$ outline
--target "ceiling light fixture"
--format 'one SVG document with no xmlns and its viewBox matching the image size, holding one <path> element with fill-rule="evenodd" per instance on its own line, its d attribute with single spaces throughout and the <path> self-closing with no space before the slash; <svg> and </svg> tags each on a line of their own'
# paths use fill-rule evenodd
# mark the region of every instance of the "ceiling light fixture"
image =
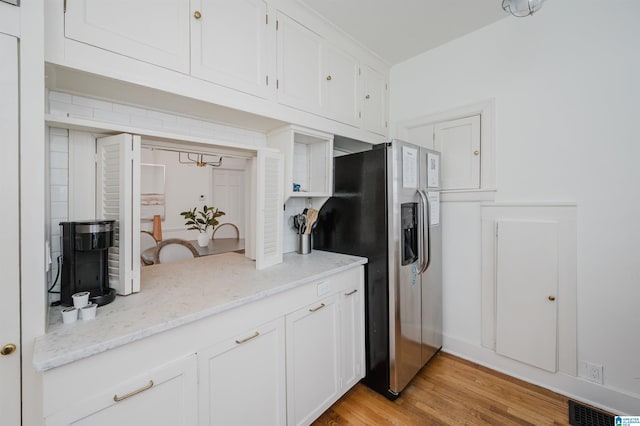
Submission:
<svg viewBox="0 0 640 426">
<path fill-rule="evenodd" d="M 533 14 L 540 9 L 542 5 L 545 0 L 503 0 L 502 7 L 505 11 L 510 13 L 514 16 L 519 17 L 525 17 Z"/>
</svg>

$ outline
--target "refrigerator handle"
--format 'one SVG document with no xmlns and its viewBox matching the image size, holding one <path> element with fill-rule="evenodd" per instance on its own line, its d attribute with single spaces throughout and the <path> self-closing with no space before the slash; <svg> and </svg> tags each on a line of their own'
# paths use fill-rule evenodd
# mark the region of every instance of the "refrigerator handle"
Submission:
<svg viewBox="0 0 640 426">
<path fill-rule="evenodd" d="M 417 189 L 422 205 L 423 216 L 421 222 L 422 227 L 421 238 L 421 264 L 418 273 L 421 274 L 425 272 L 429 266 L 430 262 L 430 241 L 429 218 L 429 202 L 428 197 L 422 189 Z"/>
</svg>

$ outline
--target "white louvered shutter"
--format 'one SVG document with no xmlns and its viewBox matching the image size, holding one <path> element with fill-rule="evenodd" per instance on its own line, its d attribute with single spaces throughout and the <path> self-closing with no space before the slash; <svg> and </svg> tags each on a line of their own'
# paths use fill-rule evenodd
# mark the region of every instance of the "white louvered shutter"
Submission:
<svg viewBox="0 0 640 426">
<path fill-rule="evenodd" d="M 128 134 L 121 134 L 97 139 L 97 189 L 96 193 L 97 207 L 97 215 L 103 219 L 116 220 L 114 243 L 114 247 L 109 249 L 109 285 L 116 290 L 118 294 L 125 295 L 138 292 L 140 288 L 140 248 L 139 244 L 140 224 L 140 147 L 141 141 L 140 137 Z"/>
<path fill-rule="evenodd" d="M 262 149 L 258 151 L 257 162 L 257 193 L 258 197 L 256 224 L 256 269 L 262 269 L 282 262 L 283 255 L 282 243 L 283 233 L 282 229 L 283 223 L 283 178 L 284 173 L 283 156 L 279 152 Z"/>
</svg>

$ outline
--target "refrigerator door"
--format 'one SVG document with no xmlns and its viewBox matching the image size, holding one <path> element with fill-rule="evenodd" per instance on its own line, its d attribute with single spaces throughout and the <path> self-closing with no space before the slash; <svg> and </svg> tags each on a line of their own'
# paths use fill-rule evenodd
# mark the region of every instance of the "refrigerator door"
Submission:
<svg viewBox="0 0 640 426">
<path fill-rule="evenodd" d="M 431 150 L 421 149 L 420 154 L 421 186 L 426 194 L 429 203 L 428 216 L 429 225 L 425 230 L 425 236 L 429 250 L 429 265 L 421 275 L 422 304 L 421 309 L 422 324 L 421 351 L 423 366 L 442 346 L 442 228 L 440 222 L 440 208 L 439 204 L 440 186 L 440 153 Z"/>
<path fill-rule="evenodd" d="M 402 391 L 422 366 L 421 293 L 421 281 L 419 272 L 421 237 L 414 240 L 410 236 L 413 231 L 422 229 L 422 210 L 418 191 L 420 183 L 419 147 L 400 141 L 392 141 L 391 151 L 387 157 L 389 174 L 387 174 L 389 226 L 388 230 L 389 258 L 389 329 L 390 389 L 394 394 Z"/>
</svg>

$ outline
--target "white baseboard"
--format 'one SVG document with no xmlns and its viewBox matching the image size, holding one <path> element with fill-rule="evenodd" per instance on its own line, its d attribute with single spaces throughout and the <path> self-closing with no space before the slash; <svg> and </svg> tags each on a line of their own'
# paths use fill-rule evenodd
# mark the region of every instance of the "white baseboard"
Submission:
<svg viewBox="0 0 640 426">
<path fill-rule="evenodd" d="M 620 390 L 590 382 L 580 378 L 561 373 L 551 373 L 499 355 L 490 350 L 474 344 L 453 338 L 445 336 L 444 340 L 443 351 L 508 375 L 545 388 L 583 403 L 620 415 L 640 415 L 640 395 L 631 394 Z"/>
</svg>

